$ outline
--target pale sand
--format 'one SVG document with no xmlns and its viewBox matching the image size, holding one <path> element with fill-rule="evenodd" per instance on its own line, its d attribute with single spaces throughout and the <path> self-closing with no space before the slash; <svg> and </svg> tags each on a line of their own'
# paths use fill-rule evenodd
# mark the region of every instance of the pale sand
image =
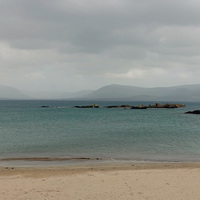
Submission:
<svg viewBox="0 0 200 200">
<path fill-rule="evenodd" d="M 166 164 L 162 163 L 160 164 L 137 164 L 94 166 L 71 167 L 33 168 L 10 168 L 0 167 L 0 200 L 46 200 L 52 199 L 61 200 L 114 200 L 139 200 L 143 199 L 148 200 L 200 200 L 200 163 L 184 163 Z"/>
</svg>

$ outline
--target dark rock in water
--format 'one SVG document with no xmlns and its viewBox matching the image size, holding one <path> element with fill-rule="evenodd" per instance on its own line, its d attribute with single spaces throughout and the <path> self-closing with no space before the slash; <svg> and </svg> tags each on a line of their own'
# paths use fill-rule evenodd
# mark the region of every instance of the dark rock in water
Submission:
<svg viewBox="0 0 200 200">
<path fill-rule="evenodd" d="M 49 108 L 49 106 L 44 105 L 42 106 L 40 107 L 42 108 Z"/>
<path fill-rule="evenodd" d="M 132 107 L 128 104 L 126 105 L 121 105 L 121 108 L 128 108 Z"/>
<path fill-rule="evenodd" d="M 200 110 L 193 110 L 195 111 L 190 111 L 184 113 L 186 114 L 200 114 Z"/>
<path fill-rule="evenodd" d="M 121 108 L 121 106 L 119 105 L 114 105 L 110 106 L 105 106 L 105 108 Z"/>
<path fill-rule="evenodd" d="M 137 106 L 132 106 L 131 109 L 147 109 L 149 107 L 146 106 L 141 105 Z"/>
<path fill-rule="evenodd" d="M 74 106 L 74 108 L 98 108 L 100 107 L 96 104 L 92 105 L 88 105 L 84 106 Z"/>
<path fill-rule="evenodd" d="M 100 107 L 96 104 L 94 104 L 93 106 L 94 108 L 98 108 Z"/>
<path fill-rule="evenodd" d="M 175 108 L 186 107 L 185 104 L 166 104 L 162 105 L 158 103 L 154 104 L 156 105 L 148 105 L 148 108 Z"/>
<path fill-rule="evenodd" d="M 105 106 L 105 108 L 130 108 L 132 107 L 128 104 L 126 105 L 117 105 Z"/>
<path fill-rule="evenodd" d="M 86 106 L 73 106 L 76 108 L 93 108 L 93 105 L 88 105 Z"/>
</svg>

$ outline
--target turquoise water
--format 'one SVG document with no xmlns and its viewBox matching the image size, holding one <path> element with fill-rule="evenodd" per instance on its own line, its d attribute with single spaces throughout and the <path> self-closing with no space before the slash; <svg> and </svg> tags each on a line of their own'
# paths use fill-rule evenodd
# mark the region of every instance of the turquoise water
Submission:
<svg viewBox="0 0 200 200">
<path fill-rule="evenodd" d="M 0 101 L 0 159 L 7 158 L 36 157 L 64 157 L 71 158 L 78 157 L 101 158 L 107 160 L 155 161 L 200 161 L 200 115 L 187 115 L 183 113 L 189 110 L 200 109 L 200 104 L 196 103 L 186 103 L 186 108 L 170 109 L 153 109 L 141 110 L 119 109 L 111 109 L 101 108 L 106 105 L 117 105 L 126 104 L 137 105 L 142 103 L 140 102 L 102 102 L 54 101 Z M 88 105 L 96 103 L 102 107 L 97 109 L 83 109 L 73 108 L 74 105 Z M 156 102 L 142 102 L 145 106 Z M 42 104 L 50 106 L 49 108 L 41 108 Z"/>
</svg>

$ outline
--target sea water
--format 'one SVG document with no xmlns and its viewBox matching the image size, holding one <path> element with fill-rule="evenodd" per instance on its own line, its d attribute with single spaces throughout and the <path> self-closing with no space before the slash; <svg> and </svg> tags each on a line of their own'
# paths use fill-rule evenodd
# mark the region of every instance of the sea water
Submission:
<svg viewBox="0 0 200 200">
<path fill-rule="evenodd" d="M 108 160 L 117 161 L 115 160 L 126 161 L 154 161 L 152 162 L 163 161 L 171 162 L 178 161 L 200 161 L 200 115 L 190 115 L 184 114 L 186 111 L 200 109 L 200 103 L 185 103 L 187 107 L 172 109 L 155 109 L 153 108 L 137 110 L 128 109 L 104 108 L 104 106 L 111 105 L 120 105 L 124 104 L 137 105 L 141 104 L 145 105 L 152 104 L 156 102 L 141 102 L 83 101 L 1 101 L 0 103 L 0 159 L 11 158 L 30 158 L 34 157 L 63 158 L 84 158 Z M 79 108 L 74 108 L 75 105 L 88 105 L 97 103 L 101 108 L 87 108 L 83 109 Z M 44 104 L 48 108 L 41 108 Z M 0 161 L 0 165 L 4 163 L 6 161 Z M 74 161 L 67 161 L 69 163 Z"/>
</svg>

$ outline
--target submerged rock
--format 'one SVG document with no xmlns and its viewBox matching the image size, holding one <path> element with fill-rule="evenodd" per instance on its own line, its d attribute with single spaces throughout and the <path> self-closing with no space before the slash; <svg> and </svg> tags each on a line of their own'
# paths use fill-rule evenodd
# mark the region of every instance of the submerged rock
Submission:
<svg viewBox="0 0 200 200">
<path fill-rule="evenodd" d="M 147 109 L 149 107 L 146 106 L 141 105 L 137 106 L 132 106 L 131 109 Z"/>
<path fill-rule="evenodd" d="M 126 105 L 117 105 L 105 106 L 105 108 L 126 108 L 124 109 L 129 108 L 130 108 L 132 107 L 128 104 Z"/>
<path fill-rule="evenodd" d="M 44 105 L 42 106 L 40 107 L 42 108 L 49 108 L 49 106 Z"/>
<path fill-rule="evenodd" d="M 85 106 L 73 106 L 76 108 L 93 108 L 93 105 L 87 105 Z"/>
<path fill-rule="evenodd" d="M 105 108 L 121 108 L 121 106 L 119 105 L 113 105 L 109 106 L 105 106 Z"/>
<path fill-rule="evenodd" d="M 131 105 L 127 104 L 125 105 L 121 105 L 121 108 L 131 108 Z"/>
<path fill-rule="evenodd" d="M 185 112 L 185 114 L 200 114 L 200 109 L 198 110 L 197 110 Z"/>
<path fill-rule="evenodd" d="M 98 108 L 100 107 L 96 104 L 92 105 L 88 105 L 84 106 L 74 106 L 74 108 Z"/>
</svg>

